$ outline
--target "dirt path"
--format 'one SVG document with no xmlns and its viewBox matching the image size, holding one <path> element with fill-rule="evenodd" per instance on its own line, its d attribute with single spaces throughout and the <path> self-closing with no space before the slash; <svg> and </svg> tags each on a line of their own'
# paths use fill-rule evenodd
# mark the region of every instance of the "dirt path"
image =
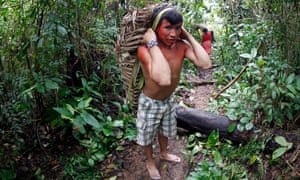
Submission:
<svg viewBox="0 0 300 180">
<path fill-rule="evenodd" d="M 112 177 L 119 180 L 149 180 L 151 179 L 148 174 L 145 163 L 145 158 L 143 154 L 143 149 L 135 143 L 127 143 L 123 145 L 126 150 L 115 153 L 112 157 L 108 158 L 104 164 L 102 171 L 108 179 Z M 163 161 L 159 159 L 159 147 L 157 141 L 154 144 L 154 152 L 156 163 L 159 168 L 160 173 L 163 180 L 182 180 L 188 176 L 190 170 L 189 165 L 182 151 L 185 147 L 187 142 L 187 136 L 178 136 L 174 139 L 170 140 L 169 147 L 169 152 L 178 155 L 182 159 L 182 163 L 171 163 Z M 208 102 L 212 92 L 213 92 L 213 85 L 207 84 L 208 85 L 195 86 L 191 89 L 186 89 L 185 91 L 175 93 L 178 95 L 177 102 L 183 101 L 183 102 L 191 107 L 204 110 L 208 110 Z M 202 80 L 206 81 L 211 79 L 212 70 L 205 70 L 200 73 L 200 76 L 193 77 L 189 77 L 188 80 Z"/>
</svg>

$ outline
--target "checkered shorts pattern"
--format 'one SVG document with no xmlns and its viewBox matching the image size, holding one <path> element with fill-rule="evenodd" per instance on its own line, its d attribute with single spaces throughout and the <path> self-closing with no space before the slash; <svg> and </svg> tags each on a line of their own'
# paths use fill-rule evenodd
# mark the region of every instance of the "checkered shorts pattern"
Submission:
<svg viewBox="0 0 300 180">
<path fill-rule="evenodd" d="M 175 108 L 174 101 L 174 96 L 172 95 L 168 98 L 162 101 L 153 99 L 149 97 L 142 93 L 141 93 L 139 97 L 139 101 L 136 126 L 137 128 L 137 144 L 144 146 L 149 145 L 154 139 L 158 133 L 162 135 L 170 138 L 175 136 L 177 131 L 177 125 L 174 108 Z"/>
</svg>

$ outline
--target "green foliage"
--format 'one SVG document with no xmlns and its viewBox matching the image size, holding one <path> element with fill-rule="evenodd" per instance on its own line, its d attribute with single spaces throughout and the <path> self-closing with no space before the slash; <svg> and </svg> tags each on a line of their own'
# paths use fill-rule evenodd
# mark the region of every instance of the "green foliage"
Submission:
<svg viewBox="0 0 300 180">
<path fill-rule="evenodd" d="M 281 136 L 276 136 L 275 138 L 275 142 L 279 144 L 282 147 L 277 148 L 272 154 L 272 160 L 273 160 L 280 157 L 281 156 L 287 151 L 292 148 L 293 143 L 291 143 L 287 142 L 285 138 Z"/>
<path fill-rule="evenodd" d="M 73 179 L 99 179 L 102 177 L 102 173 L 96 169 L 95 168 L 94 164 L 92 159 L 91 159 L 85 155 L 75 155 L 69 159 L 65 164 L 65 172 L 64 177 L 68 179 L 70 178 Z"/>
<path fill-rule="evenodd" d="M 299 26 L 294 27 L 295 21 L 294 15 L 287 19 L 290 24 L 279 21 L 273 18 L 272 13 L 279 11 L 289 11 L 290 8 L 295 8 L 296 4 L 289 4 L 292 6 L 286 6 L 282 4 L 282 9 L 278 8 L 275 1 L 268 14 L 262 16 L 261 7 L 270 8 L 269 4 L 259 1 L 259 7 L 251 1 L 241 1 L 241 3 L 229 3 L 222 8 L 223 16 L 225 21 L 224 30 L 222 37 L 223 40 L 221 50 L 216 52 L 216 57 L 222 59 L 224 66 L 214 73 L 214 77 L 218 79 L 218 83 L 217 87 L 220 88 L 229 83 L 241 70 L 243 66 L 247 66 L 247 69 L 235 83 L 221 95 L 217 102 L 212 102 L 215 111 L 222 109 L 231 120 L 238 121 L 237 127 L 240 131 L 252 129 L 254 123 L 265 125 L 273 126 L 289 129 L 293 127 L 299 119 L 299 100 L 300 94 L 298 82 L 299 70 L 298 65 L 299 54 L 294 52 L 300 44 L 291 40 L 291 32 L 298 32 Z M 250 12 L 254 12 L 254 17 Z M 285 55 L 290 52 L 290 56 Z M 290 42 L 294 45 L 292 48 Z M 282 29 L 282 24 L 285 29 Z M 288 18 L 284 16 L 281 18 Z"/>
<path fill-rule="evenodd" d="M 110 149 L 114 149 L 117 145 L 116 142 L 122 138 L 126 138 L 133 139 L 129 128 L 127 132 L 123 132 L 126 126 L 130 126 L 130 124 L 134 122 L 132 117 L 128 115 L 129 111 L 128 107 L 124 105 L 121 106 L 120 103 L 114 102 L 114 104 L 118 106 L 120 115 L 114 119 L 110 116 L 106 116 L 105 113 L 96 108 L 92 104 L 92 100 L 96 104 L 100 102 L 96 99 L 90 96 L 101 96 L 98 92 L 94 91 L 92 87 L 94 81 L 88 82 L 84 79 L 82 79 L 83 88 L 81 89 L 83 96 L 79 98 L 75 98 L 76 101 L 69 103 L 64 103 L 62 107 L 56 107 L 53 109 L 60 114 L 60 121 L 68 120 L 67 124 L 71 124 L 73 129 L 73 133 L 74 137 L 80 141 L 82 145 L 86 147 L 97 154 L 95 159 L 99 161 L 103 161 Z"/>
<path fill-rule="evenodd" d="M 243 146 L 242 145 L 238 146 L 233 145 L 230 141 L 221 142 L 219 139 L 219 135 L 218 131 L 212 131 L 206 139 L 198 133 L 199 134 L 190 135 L 188 141 L 187 145 L 184 151 L 184 154 L 189 156 L 190 162 L 194 167 L 190 174 L 186 179 L 188 180 L 203 179 L 247 179 L 254 176 L 246 169 L 252 166 L 257 167 L 256 176 L 260 177 L 265 174 L 264 169 L 262 165 L 261 154 L 264 148 L 264 144 L 256 142 L 256 139 Z M 200 162 L 193 162 L 193 158 L 199 156 L 202 160 L 196 159 Z"/>
<path fill-rule="evenodd" d="M 237 81 L 222 93 L 220 97 L 216 100 L 211 101 L 212 110 L 216 112 L 224 112 L 234 123 L 227 129 L 230 133 L 236 129 L 240 131 L 252 130 L 255 125 L 263 125 L 263 127 L 278 127 L 288 129 L 296 128 L 299 121 L 299 99 L 300 95 L 299 86 L 299 53 L 295 53 L 299 48 L 300 43 L 298 33 L 300 27 L 294 11 L 299 11 L 299 4 L 289 1 L 282 2 L 276 1 L 269 2 L 263 1 L 252 1 L 244 0 L 242 1 L 218 1 L 221 8 L 220 15 L 224 21 L 223 29 L 219 32 L 219 40 L 217 48 L 214 52 L 214 63 L 217 61 L 223 64 L 215 72 L 213 76 L 217 80 L 216 89 L 221 89 L 238 76 L 242 69 L 246 68 Z M 197 138 L 194 135 L 189 137 L 186 155 L 189 155 L 190 163 L 195 165 L 188 179 L 264 179 L 268 173 L 266 170 L 267 159 L 271 162 L 279 162 L 281 156 L 291 149 L 292 144 L 288 142 L 282 137 L 276 137 L 275 140 L 281 146 L 273 152 L 272 157 L 263 155 L 265 144 L 264 140 L 259 142 L 255 139 L 244 145 L 233 145 L 230 141 L 226 140 L 218 143 L 209 139 Z M 201 162 L 199 163 L 194 163 L 193 158 Z"/>
<path fill-rule="evenodd" d="M 8 179 L 13 179 L 16 175 L 14 168 L 14 158 L 20 155 L 25 149 L 24 145 L 26 140 L 26 128 L 30 127 L 32 122 L 30 118 L 30 113 L 29 109 L 30 103 L 22 96 L 20 96 L 20 92 L 18 91 L 23 84 L 23 77 L 17 77 L 10 73 L 6 73 L 0 72 L 0 136 L 0 177 L 5 177 Z"/>
<path fill-rule="evenodd" d="M 134 140 L 136 134 L 134 120 L 128 113 L 128 108 L 122 102 L 120 96 L 123 92 L 119 70 L 113 49 L 118 30 L 119 22 L 127 8 L 145 6 L 146 1 L 88 1 L 0 1 L 0 112 L 0 155 L 0 178 L 12 179 L 17 176 L 15 169 L 23 157 L 19 154 L 25 149 L 37 145 L 36 133 L 39 128 L 39 124 L 48 125 L 50 129 L 61 128 L 66 131 L 71 127 L 74 137 L 87 149 L 85 154 L 72 156 L 66 163 L 66 175 L 75 179 L 100 179 L 102 174 L 96 170 L 95 166 L 104 159 L 113 149 L 122 150 L 118 142 L 123 139 Z M 229 128 L 230 132 L 237 128 L 241 131 L 252 129 L 254 123 L 289 128 L 298 123 L 300 106 L 299 97 L 300 88 L 299 71 L 299 29 L 297 4 L 290 1 L 282 3 L 277 0 L 271 2 L 243 0 L 239 3 L 222 1 L 221 14 L 225 21 L 222 39 L 214 56 L 224 64 L 214 75 L 218 80 L 217 88 L 221 88 L 234 78 L 246 63 L 248 68 L 237 82 L 222 95 L 218 101 L 213 102 L 216 110 L 222 109 L 232 120 L 236 121 L 236 125 Z M 217 178 L 228 178 L 230 173 L 239 178 L 245 178 L 240 161 L 234 162 L 226 156 L 236 158 L 240 156 L 251 165 L 256 163 L 260 164 L 260 146 L 253 143 L 248 146 L 249 150 L 242 148 L 238 151 L 229 143 L 222 146 L 218 140 L 218 135 L 214 131 L 206 143 L 199 141 L 200 134 L 190 139 L 191 156 L 198 155 L 202 150 L 206 158 L 195 173 L 204 173 L 194 177 L 205 177 L 209 174 Z M 196 24 L 206 22 L 203 13 L 212 10 L 201 1 L 191 2 L 183 1 L 171 1 L 183 12 L 186 28 L 194 34 L 198 35 L 192 27 Z M 281 146 L 274 155 L 275 160 L 288 150 L 290 145 L 280 139 Z M 35 178 L 44 179 L 41 168 L 37 168 L 32 174 Z M 190 64 L 185 64 L 188 73 L 195 73 L 196 69 L 192 69 Z M 55 134 L 49 136 L 53 139 L 59 135 Z M 255 57 L 252 49 L 256 49 Z"/>
<path fill-rule="evenodd" d="M 129 139 L 133 139 L 134 131 L 125 128 L 129 123 L 132 128 L 132 118 L 125 115 L 124 111 L 120 110 L 121 115 L 117 116 L 119 112 L 117 108 L 109 108 L 113 105 L 112 101 L 122 101 L 117 97 L 123 93 L 115 54 L 113 53 L 115 39 L 118 31 L 118 18 L 122 13 L 114 2 L 87 1 L 1 1 L 0 36 L 0 111 L 0 134 L 1 151 L 0 168 L 2 173 L 14 172 L 14 168 L 18 166 L 17 157 L 20 151 L 37 144 L 36 133 L 39 129 L 39 124 L 45 125 L 49 124 L 49 128 L 66 130 L 74 126 L 74 136 L 86 146 L 88 150 L 87 154 L 89 161 L 102 161 L 111 148 L 117 147 L 117 141 L 124 136 Z M 37 169 L 35 176 L 42 179 L 43 175 Z M 49 135 L 53 140 L 59 135 L 54 133 Z M 38 120 L 37 126 L 31 125 Z M 10 162 L 15 162 L 14 166 L 9 165 Z M 109 112 L 115 117 L 109 117 Z M 57 111 L 52 110 L 55 106 Z M 49 132 L 58 132 L 53 130 Z"/>
<path fill-rule="evenodd" d="M 9 165 L 2 165 L 0 171 L 0 178 L 3 179 L 8 180 L 17 178 L 16 177 L 16 173 L 14 169 L 13 161 L 9 161 L 11 162 L 7 164 Z M 1 151 L 0 154 L 1 156 L 0 157 L 4 157 L 4 156 Z"/>
</svg>

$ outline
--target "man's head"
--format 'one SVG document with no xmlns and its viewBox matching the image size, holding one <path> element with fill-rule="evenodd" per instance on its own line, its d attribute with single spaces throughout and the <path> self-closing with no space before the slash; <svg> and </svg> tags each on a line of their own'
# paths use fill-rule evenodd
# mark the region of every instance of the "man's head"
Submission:
<svg viewBox="0 0 300 180">
<path fill-rule="evenodd" d="M 202 25 L 196 25 L 195 28 L 196 30 L 200 30 L 199 29 L 203 32 L 206 33 L 208 30 L 205 26 L 201 24 Z"/>
<path fill-rule="evenodd" d="M 170 24 L 174 25 L 183 22 L 183 18 L 181 14 L 173 7 L 167 4 L 158 8 L 154 9 L 153 14 L 151 19 L 152 29 L 155 31 L 161 24 L 164 19 L 171 23 Z"/>
</svg>

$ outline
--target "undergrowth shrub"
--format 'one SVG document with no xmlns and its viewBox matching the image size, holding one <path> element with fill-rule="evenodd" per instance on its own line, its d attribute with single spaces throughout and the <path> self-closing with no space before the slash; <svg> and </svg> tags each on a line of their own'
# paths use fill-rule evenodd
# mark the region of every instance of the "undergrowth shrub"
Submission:
<svg viewBox="0 0 300 180">
<path fill-rule="evenodd" d="M 0 123 L 0 142 L 1 146 L 0 151 L 0 175 L 1 179 L 12 179 L 16 177 L 14 169 L 17 155 L 18 156 L 26 149 L 25 142 L 28 137 L 30 133 L 26 130 L 31 126 L 32 122 L 30 116 L 30 108 L 28 102 L 22 97 L 20 92 L 18 91 L 23 84 L 23 77 L 17 77 L 13 75 L 8 73 L 0 72 Z"/>
<path fill-rule="evenodd" d="M 255 138 L 245 145 L 234 145 L 231 141 L 227 140 L 221 140 L 218 131 L 212 131 L 207 137 L 199 133 L 194 134 L 189 136 L 187 145 L 183 152 L 189 161 L 191 165 L 192 169 L 189 175 L 186 179 L 188 180 L 205 179 L 216 179 L 220 180 L 227 179 L 250 179 L 254 177 L 258 178 L 260 177 L 264 177 L 266 173 L 264 169 L 262 160 L 260 155 L 264 149 L 264 142 L 257 142 Z M 202 159 L 197 159 L 200 157 Z"/>
<path fill-rule="evenodd" d="M 250 25 L 256 27 L 254 31 L 249 25 L 241 25 L 236 28 L 231 28 L 233 34 L 225 37 L 223 42 L 230 45 L 223 47 L 222 56 L 225 57 L 224 66 L 214 73 L 214 77 L 218 78 L 217 83 L 220 88 L 232 81 L 238 74 L 244 66 L 248 66 L 246 70 L 236 82 L 221 95 L 217 102 L 211 101 L 215 111 L 222 109 L 232 120 L 237 120 L 241 123 L 237 126 L 240 131 L 252 129 L 253 124 L 258 124 L 289 129 L 295 125 L 299 119 L 299 112 L 300 106 L 299 101 L 300 93 L 299 80 L 296 73 L 297 68 L 293 67 L 286 61 L 282 59 L 282 51 L 273 47 L 270 48 L 264 47 L 266 42 L 274 35 L 269 33 L 265 33 L 269 27 L 260 23 Z M 252 47 L 251 53 L 257 46 L 257 55 L 251 57 L 250 48 Z M 237 54 L 232 57 L 232 53 Z"/>
</svg>

